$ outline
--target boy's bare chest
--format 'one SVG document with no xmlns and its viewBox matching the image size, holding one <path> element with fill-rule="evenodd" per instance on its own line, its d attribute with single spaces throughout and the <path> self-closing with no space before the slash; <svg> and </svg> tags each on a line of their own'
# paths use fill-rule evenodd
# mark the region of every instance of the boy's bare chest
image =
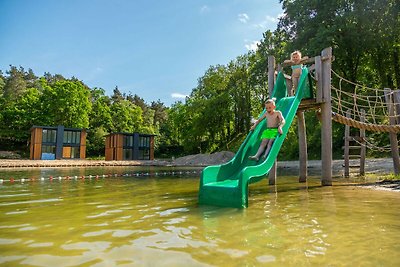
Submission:
<svg viewBox="0 0 400 267">
<path fill-rule="evenodd" d="M 266 114 L 266 116 L 265 116 L 268 122 L 268 124 L 277 122 L 278 121 L 279 123 L 279 120 L 278 113 L 276 112 L 272 114 Z"/>
</svg>

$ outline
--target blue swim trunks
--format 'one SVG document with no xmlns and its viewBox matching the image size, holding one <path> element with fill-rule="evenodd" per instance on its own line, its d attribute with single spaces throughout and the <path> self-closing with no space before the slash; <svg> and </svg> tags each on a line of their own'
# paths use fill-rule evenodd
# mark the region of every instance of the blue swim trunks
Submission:
<svg viewBox="0 0 400 267">
<path fill-rule="evenodd" d="M 293 69 L 303 68 L 301 67 L 304 65 L 301 64 L 297 65 L 294 65 L 290 67 Z"/>
<path fill-rule="evenodd" d="M 262 134 L 260 139 L 272 139 L 276 138 L 276 137 L 278 134 L 278 128 L 268 128 L 264 130 Z"/>
</svg>

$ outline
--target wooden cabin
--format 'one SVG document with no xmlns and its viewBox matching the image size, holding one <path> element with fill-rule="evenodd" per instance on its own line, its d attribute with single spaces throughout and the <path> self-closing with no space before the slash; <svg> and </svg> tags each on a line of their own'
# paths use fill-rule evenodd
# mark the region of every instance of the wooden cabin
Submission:
<svg viewBox="0 0 400 267">
<path fill-rule="evenodd" d="M 68 128 L 60 125 L 56 127 L 42 126 L 33 126 L 31 129 L 30 159 L 35 160 L 43 160 L 66 159 L 85 159 L 86 155 L 86 129 Z"/>
<path fill-rule="evenodd" d="M 114 160 L 154 160 L 154 135 L 149 134 L 133 133 L 112 133 L 106 136 L 105 147 L 105 160 L 109 161 Z"/>
</svg>

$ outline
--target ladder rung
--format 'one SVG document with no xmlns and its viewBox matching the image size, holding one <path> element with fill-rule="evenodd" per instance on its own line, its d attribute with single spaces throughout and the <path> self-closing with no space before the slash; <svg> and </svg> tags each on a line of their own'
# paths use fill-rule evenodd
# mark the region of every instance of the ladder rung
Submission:
<svg viewBox="0 0 400 267">
<path fill-rule="evenodd" d="M 349 149 L 359 149 L 363 146 L 348 146 Z M 345 146 L 342 146 L 342 149 L 345 149 Z"/>
</svg>

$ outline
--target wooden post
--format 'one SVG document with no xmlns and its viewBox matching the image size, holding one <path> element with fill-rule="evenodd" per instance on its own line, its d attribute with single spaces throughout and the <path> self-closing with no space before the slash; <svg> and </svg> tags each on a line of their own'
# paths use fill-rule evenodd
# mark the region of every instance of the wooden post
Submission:
<svg viewBox="0 0 400 267">
<path fill-rule="evenodd" d="M 274 185 L 276 184 L 277 170 L 277 160 L 275 160 L 275 162 L 271 169 L 269 173 L 269 185 Z"/>
<path fill-rule="evenodd" d="M 344 169 L 345 167 L 344 174 L 344 175 L 347 179 L 350 175 L 349 166 L 349 151 L 350 133 L 350 127 L 349 125 L 345 125 L 345 131 L 344 136 L 345 134 L 344 141 L 345 139 L 344 150 Z M 351 117 L 351 111 L 349 110 L 347 110 L 346 115 L 347 119 Z"/>
<path fill-rule="evenodd" d="M 273 56 L 268 56 L 268 87 L 269 97 L 273 96 L 272 95 L 275 82 L 275 57 Z M 269 173 L 269 185 L 274 185 L 276 184 L 277 170 L 277 160 L 275 160 L 275 162 Z"/>
<path fill-rule="evenodd" d="M 323 102 L 321 105 L 321 113 L 322 125 L 321 136 L 322 148 L 321 159 L 322 163 L 321 184 L 324 186 L 332 186 L 332 120 L 331 91 L 331 70 L 332 52 L 332 48 L 330 47 L 324 49 L 321 54 L 322 66 L 322 98 Z"/>
<path fill-rule="evenodd" d="M 316 56 L 318 57 L 315 57 L 315 77 L 317 81 L 316 86 L 316 102 L 318 103 L 322 103 L 322 65 L 321 56 Z"/>
<path fill-rule="evenodd" d="M 393 160 L 394 170 L 394 174 L 396 175 L 400 174 L 400 165 L 399 150 L 397 137 L 396 133 L 389 133 L 389 135 L 391 146 L 391 152 Z M 391 90 L 390 88 L 386 88 L 384 89 L 386 102 L 388 105 L 389 121 L 391 125 L 395 125 L 396 123 L 396 119 L 394 115 L 394 113 L 393 95 L 391 95 Z"/>
<path fill-rule="evenodd" d="M 400 90 L 397 90 L 393 92 L 393 94 L 394 98 L 393 98 L 396 108 L 396 118 L 397 124 L 400 124 Z"/>
<path fill-rule="evenodd" d="M 297 111 L 298 127 L 299 149 L 299 182 L 306 182 L 307 176 L 307 145 L 306 128 L 304 115 L 304 111 Z"/>
<path fill-rule="evenodd" d="M 360 156 L 360 176 L 364 176 L 365 174 L 365 169 L 366 151 L 366 142 L 365 137 L 366 139 L 365 129 L 360 129 L 360 141 L 361 145 Z M 360 120 L 361 122 L 365 122 L 365 110 L 363 109 L 361 109 L 361 115 Z"/>
</svg>

